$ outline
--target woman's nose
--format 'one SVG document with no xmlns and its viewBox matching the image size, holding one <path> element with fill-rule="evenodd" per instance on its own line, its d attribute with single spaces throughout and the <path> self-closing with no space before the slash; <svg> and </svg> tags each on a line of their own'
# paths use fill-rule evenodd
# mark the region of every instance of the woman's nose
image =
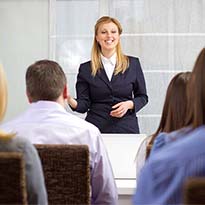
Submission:
<svg viewBox="0 0 205 205">
<path fill-rule="evenodd" d="M 107 32 L 107 36 L 111 36 L 113 34 L 111 32 Z"/>
</svg>

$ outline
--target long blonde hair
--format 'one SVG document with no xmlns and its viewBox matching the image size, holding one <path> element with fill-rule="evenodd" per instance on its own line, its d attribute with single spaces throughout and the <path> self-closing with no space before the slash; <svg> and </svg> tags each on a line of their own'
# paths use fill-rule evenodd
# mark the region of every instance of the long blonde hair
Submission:
<svg viewBox="0 0 205 205">
<path fill-rule="evenodd" d="M 95 32 L 93 44 L 91 54 L 91 63 L 92 75 L 95 76 L 98 71 L 102 68 L 102 64 L 100 55 L 101 53 L 101 48 L 96 39 L 96 36 L 99 28 L 102 24 L 111 22 L 115 24 L 116 25 L 118 29 L 119 34 L 120 36 L 122 32 L 122 28 L 120 22 L 116 19 L 108 16 L 104 16 L 97 20 L 97 21 L 95 25 Z M 122 73 L 124 73 L 128 67 L 129 65 L 129 60 L 127 56 L 122 53 L 121 45 L 120 40 L 117 46 L 116 45 L 116 50 L 117 58 L 116 67 L 114 73 L 116 75 L 121 72 Z"/>
<path fill-rule="evenodd" d="M 3 69 L 2 65 L 0 63 L 0 121 L 2 121 L 6 111 L 7 103 L 7 83 L 5 75 Z M 0 131 L 0 139 L 10 139 L 16 134 L 8 134 L 1 130 Z"/>
</svg>

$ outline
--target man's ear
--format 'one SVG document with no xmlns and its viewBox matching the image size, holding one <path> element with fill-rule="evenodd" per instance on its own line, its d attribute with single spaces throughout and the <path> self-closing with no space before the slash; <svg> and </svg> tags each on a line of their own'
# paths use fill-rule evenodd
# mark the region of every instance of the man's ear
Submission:
<svg viewBox="0 0 205 205">
<path fill-rule="evenodd" d="M 67 85 L 65 85 L 63 91 L 63 98 L 66 99 L 68 98 L 68 90 Z"/>
<path fill-rule="evenodd" d="M 32 99 L 28 91 L 26 89 L 27 100 L 28 98 L 29 103 L 32 103 Z"/>
</svg>

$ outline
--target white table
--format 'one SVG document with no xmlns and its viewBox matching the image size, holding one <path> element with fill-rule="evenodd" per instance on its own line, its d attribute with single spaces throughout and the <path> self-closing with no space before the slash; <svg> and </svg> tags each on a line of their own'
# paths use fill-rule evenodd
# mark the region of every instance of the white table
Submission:
<svg viewBox="0 0 205 205">
<path fill-rule="evenodd" d="M 146 137 L 146 135 L 144 134 L 102 134 L 103 139 L 108 152 L 108 154 L 110 159 L 114 174 L 118 190 L 119 198 L 119 205 L 127 205 L 131 204 L 131 198 L 135 190 L 136 186 L 136 162 L 135 160 L 136 154 L 142 142 Z"/>
</svg>

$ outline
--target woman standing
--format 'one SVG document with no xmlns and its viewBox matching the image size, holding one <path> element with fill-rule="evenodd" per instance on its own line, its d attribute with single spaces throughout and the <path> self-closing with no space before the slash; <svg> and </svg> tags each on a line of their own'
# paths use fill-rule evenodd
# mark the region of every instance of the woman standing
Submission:
<svg viewBox="0 0 205 205">
<path fill-rule="evenodd" d="M 108 16 L 104 16 L 97 21 L 95 27 L 95 33 L 91 56 L 91 60 L 80 65 L 76 86 L 77 96 L 77 100 L 70 97 L 68 98 L 68 102 L 72 110 L 82 113 L 87 112 L 86 120 L 99 128 L 102 133 L 139 133 L 138 121 L 136 115 L 136 114 L 148 101 L 148 97 L 146 91 L 146 87 L 143 73 L 140 64 L 139 59 L 134 57 L 123 55 L 120 42 L 120 36 L 122 32 L 122 28 L 118 20 Z"/>
</svg>

